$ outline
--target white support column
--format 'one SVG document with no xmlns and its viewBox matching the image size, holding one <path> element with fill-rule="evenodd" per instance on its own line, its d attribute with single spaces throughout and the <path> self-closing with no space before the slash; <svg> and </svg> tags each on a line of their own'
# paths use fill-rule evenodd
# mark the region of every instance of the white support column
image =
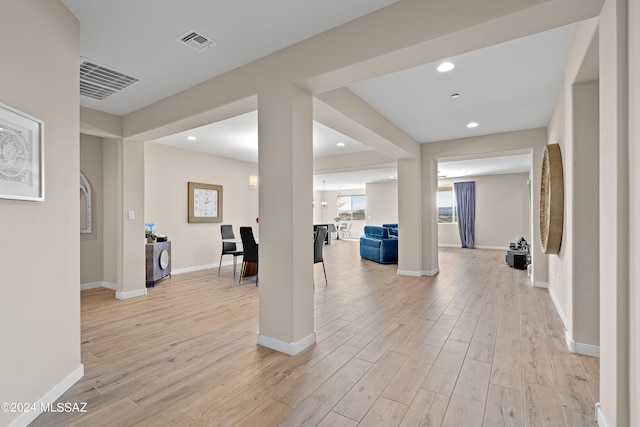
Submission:
<svg viewBox="0 0 640 427">
<path fill-rule="evenodd" d="M 637 309 L 640 305 L 640 225 L 636 219 L 640 217 L 640 120 L 629 120 L 629 146 L 630 218 L 630 267 L 630 304 L 634 309 L 630 309 L 630 395 L 629 402 L 640 402 L 640 310 Z M 629 50 L 629 117 L 640 117 L 640 3 L 631 1 L 629 5 Z M 631 404 L 630 425 L 640 425 L 640 406 Z"/>
<path fill-rule="evenodd" d="M 422 173 L 422 199 L 421 203 L 422 207 L 421 215 L 422 227 L 422 265 L 423 275 L 433 276 L 439 272 L 438 245 L 437 201 L 437 161 L 429 155 L 428 151 L 423 148 L 421 165 Z"/>
<path fill-rule="evenodd" d="M 258 344 L 292 355 L 296 354 L 315 342 L 313 294 L 313 286 L 312 203 L 312 172 L 313 168 L 312 125 L 313 116 L 311 95 L 295 85 L 283 84 L 260 93 L 258 99 L 259 159 L 260 188 L 259 201 L 260 234 L 259 251 L 259 325 Z"/>
<path fill-rule="evenodd" d="M 146 295 L 144 237 L 144 142 L 125 140 L 122 144 L 122 186 L 119 190 L 119 197 L 122 201 L 121 210 L 116 214 L 122 219 L 117 221 L 121 226 L 119 230 L 122 238 L 118 240 L 118 290 L 116 294 L 116 299 L 126 299 Z"/>
<path fill-rule="evenodd" d="M 638 404 L 630 401 L 630 358 L 629 271 L 629 143 L 628 139 L 629 123 L 628 109 L 629 91 L 628 81 L 627 0 L 606 0 L 599 19 L 600 48 L 600 217 L 600 404 L 597 415 L 600 425 L 617 426 L 630 426 L 630 407 Z"/>
<path fill-rule="evenodd" d="M 397 162 L 398 172 L 398 198 L 399 232 L 401 236 L 399 240 L 398 275 L 420 276 L 425 275 L 422 266 L 422 197 L 421 164 L 420 158 L 414 159 L 402 159 Z"/>
</svg>

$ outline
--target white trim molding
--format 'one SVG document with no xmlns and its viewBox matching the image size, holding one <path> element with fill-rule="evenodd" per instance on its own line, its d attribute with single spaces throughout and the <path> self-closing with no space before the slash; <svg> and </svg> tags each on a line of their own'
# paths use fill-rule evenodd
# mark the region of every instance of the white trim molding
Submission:
<svg viewBox="0 0 640 427">
<path fill-rule="evenodd" d="M 480 245 L 476 246 L 475 245 L 475 249 L 480 249 L 497 250 L 506 252 L 510 249 L 508 247 L 500 246 Z"/>
<path fill-rule="evenodd" d="M 262 335 L 258 332 L 257 336 L 257 344 L 283 353 L 293 356 L 299 353 L 316 342 L 316 331 L 301 340 L 294 343 L 289 343 Z"/>
<path fill-rule="evenodd" d="M 532 280 L 531 282 L 534 287 L 547 289 L 549 288 L 549 284 L 546 282 L 544 282 Z"/>
<path fill-rule="evenodd" d="M 209 269 L 217 269 L 220 264 L 216 263 L 215 264 L 211 264 L 196 266 L 188 267 L 177 269 L 172 270 L 172 274 L 176 275 L 181 274 L 204 270 Z M 233 265 L 233 261 L 228 261 L 221 264 L 223 266 L 229 265 Z"/>
<path fill-rule="evenodd" d="M 595 420 L 597 423 L 599 427 L 608 427 L 608 424 L 605 417 L 604 416 L 600 402 L 595 403 Z"/>
<path fill-rule="evenodd" d="M 600 358 L 599 346 L 581 343 L 574 341 L 570 335 L 567 329 L 565 329 L 565 339 L 569 348 L 571 352 L 588 356 Z"/>
<path fill-rule="evenodd" d="M 430 276 L 434 276 L 439 273 L 439 268 L 436 268 L 436 269 L 428 271 L 422 271 L 402 270 L 398 269 L 397 271 L 397 275 L 416 277 Z"/>
<path fill-rule="evenodd" d="M 35 411 L 24 412 L 9 425 L 9 427 L 26 427 L 42 413 L 43 408 L 49 407 L 78 381 L 84 376 L 84 367 L 82 363 L 81 365 L 72 372 L 36 402 L 33 404 L 35 408 Z"/>
<path fill-rule="evenodd" d="M 80 289 L 82 290 L 86 290 L 99 288 L 103 288 L 110 289 L 116 291 L 117 289 L 117 285 L 112 283 L 102 281 L 100 282 L 95 282 L 83 284 L 82 283 Z"/>
<path fill-rule="evenodd" d="M 478 245 L 473 248 L 474 249 L 484 249 L 493 250 L 508 251 L 509 248 L 504 246 L 479 245 Z M 461 244 L 453 244 L 439 243 L 438 246 L 439 247 L 454 248 L 458 248 L 462 249 L 462 248 Z"/>
<path fill-rule="evenodd" d="M 147 294 L 147 288 L 145 287 L 144 289 L 140 289 L 132 291 L 124 292 L 119 292 L 117 291 L 115 295 L 116 299 L 121 300 L 123 300 L 141 296 L 146 296 Z"/>
<path fill-rule="evenodd" d="M 402 270 L 398 269 L 397 271 L 397 275 L 402 276 L 408 276 L 417 277 L 421 277 L 422 275 L 420 271 Z"/>
<path fill-rule="evenodd" d="M 549 293 L 557 312 L 559 315 L 563 323 L 565 332 L 565 341 L 569 350 L 574 353 L 576 353 L 593 357 L 600 357 L 599 345 L 598 347 L 593 345 L 576 342 L 569 333 L 566 318 L 560 307 L 559 303 L 554 293 L 552 288 L 548 288 Z"/>
</svg>

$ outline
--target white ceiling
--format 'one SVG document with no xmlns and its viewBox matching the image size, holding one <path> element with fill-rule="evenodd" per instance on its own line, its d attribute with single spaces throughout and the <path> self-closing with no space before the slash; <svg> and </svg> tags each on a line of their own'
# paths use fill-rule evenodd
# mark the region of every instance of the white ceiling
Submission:
<svg viewBox="0 0 640 427">
<path fill-rule="evenodd" d="M 258 163 L 258 115 L 257 110 L 222 121 L 154 140 L 156 143 L 254 163 Z M 318 122 L 313 122 L 313 147 L 314 157 L 322 157 L 359 152 L 372 150 L 368 147 Z M 195 136 L 196 140 L 190 140 L 186 138 Z M 338 148 L 337 143 L 341 143 L 345 145 Z"/>
<path fill-rule="evenodd" d="M 410 135 L 417 141 L 423 143 L 542 127 L 548 124 L 562 85 L 565 60 L 576 29 L 574 24 L 445 59 L 455 64 L 455 68 L 447 73 L 439 73 L 436 68 L 442 61 L 421 66 L 351 85 L 348 88 L 384 116 Z M 480 124 L 476 129 L 470 129 L 465 126 L 472 120 Z M 451 98 L 451 94 L 460 94 L 456 99 Z"/>
<path fill-rule="evenodd" d="M 266 1 L 244 0 L 182 0 L 178 1 L 156 0 L 61 0 L 81 23 L 80 55 L 100 65 L 137 77 L 142 81 L 103 101 L 95 101 L 88 98 L 81 99 L 82 106 L 119 115 L 124 115 L 303 40 L 393 3 L 398 0 L 272 0 Z M 175 40 L 189 30 L 196 30 L 214 40 L 217 45 L 199 53 Z"/>
<path fill-rule="evenodd" d="M 152 0 L 109 0 L 61 0 L 81 22 L 81 55 L 99 64 L 140 77 L 141 81 L 104 101 L 97 101 L 81 96 L 82 106 L 119 115 L 123 115 L 302 40 L 390 4 L 397 0 L 326 0 L 319 2 L 308 0 L 273 0 L 269 2 L 193 0 L 175 2 Z M 415 139 L 421 143 L 547 126 L 562 83 L 564 61 L 575 30 L 575 24 L 446 59 L 456 63 L 456 68 L 448 74 L 437 73 L 433 63 L 351 85 L 350 90 Z M 257 163 L 257 112 L 252 112 L 211 125 L 159 139 L 160 143 Z M 318 123 L 314 123 L 314 158 L 368 150 L 367 146 Z M 364 183 L 391 179 L 397 172 L 391 168 L 373 171 L 358 171 L 314 177 L 314 188 L 321 189 L 323 177 L 327 189 L 364 188 Z M 488 174 L 529 171 L 531 160 L 510 156 L 494 162 L 489 159 L 465 164 L 456 161 L 451 167 L 456 170 L 482 170 Z M 176 38 L 187 31 L 195 29 L 215 40 L 217 45 L 201 53 L 177 43 Z M 468 129 L 465 125 L 470 121 L 479 122 L 478 128 Z M 185 139 L 190 134 L 198 138 L 192 142 Z M 450 167 L 441 163 L 438 168 L 442 171 Z M 457 99 L 450 99 L 453 93 L 461 94 Z M 337 142 L 344 142 L 346 147 L 336 147 Z"/>
</svg>

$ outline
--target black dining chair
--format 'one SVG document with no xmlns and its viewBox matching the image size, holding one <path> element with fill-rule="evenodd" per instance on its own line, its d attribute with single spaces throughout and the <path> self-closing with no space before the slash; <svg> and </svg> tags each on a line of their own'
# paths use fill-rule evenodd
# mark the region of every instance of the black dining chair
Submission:
<svg viewBox="0 0 640 427">
<path fill-rule="evenodd" d="M 245 272 L 248 263 L 255 263 L 256 273 L 256 287 L 258 284 L 258 245 L 255 240 L 253 233 L 252 227 L 240 227 L 240 234 L 243 246 L 243 251 L 244 251 L 242 267 L 239 282 L 240 284 Z"/>
<path fill-rule="evenodd" d="M 323 258 L 323 248 L 325 239 L 328 231 L 326 227 L 318 227 L 315 234 L 314 243 L 314 265 L 321 262 L 322 264 L 325 280 L 326 285 L 328 284 L 325 266 Z"/>
<path fill-rule="evenodd" d="M 235 278 L 236 272 L 236 258 L 243 255 L 243 250 L 237 250 L 236 243 L 232 242 L 222 242 L 222 250 L 220 258 L 218 275 L 220 274 L 220 270 L 222 262 L 222 257 L 225 255 L 233 255 L 233 273 Z M 222 239 L 235 239 L 232 225 L 221 225 L 220 227 Z"/>
</svg>

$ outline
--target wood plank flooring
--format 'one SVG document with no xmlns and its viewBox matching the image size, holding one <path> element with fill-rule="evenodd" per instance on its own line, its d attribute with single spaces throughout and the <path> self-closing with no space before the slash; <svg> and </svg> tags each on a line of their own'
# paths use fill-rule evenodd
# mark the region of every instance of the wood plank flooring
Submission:
<svg viewBox="0 0 640 427">
<path fill-rule="evenodd" d="M 321 266 L 315 266 L 315 325 L 318 343 L 296 356 L 289 356 L 255 345 L 258 328 L 258 291 L 252 278 L 238 285 L 230 267 L 223 267 L 220 277 L 214 269 L 178 275 L 163 280 L 144 297 L 123 301 L 114 300 L 114 291 L 98 289 L 81 292 L 82 353 L 86 376 L 61 397 L 58 402 L 87 402 L 87 413 L 43 413 L 32 426 L 519 426 L 594 426 L 594 405 L 598 396 L 599 360 L 570 353 L 564 344 L 564 328 L 546 290 L 530 287 L 525 272 L 507 267 L 503 251 L 452 249 L 440 249 L 440 274 L 432 278 L 396 276 L 397 266 L 378 264 L 359 258 L 357 241 L 340 240 L 325 248 L 324 255 L 329 283 L 326 287 Z"/>
</svg>

